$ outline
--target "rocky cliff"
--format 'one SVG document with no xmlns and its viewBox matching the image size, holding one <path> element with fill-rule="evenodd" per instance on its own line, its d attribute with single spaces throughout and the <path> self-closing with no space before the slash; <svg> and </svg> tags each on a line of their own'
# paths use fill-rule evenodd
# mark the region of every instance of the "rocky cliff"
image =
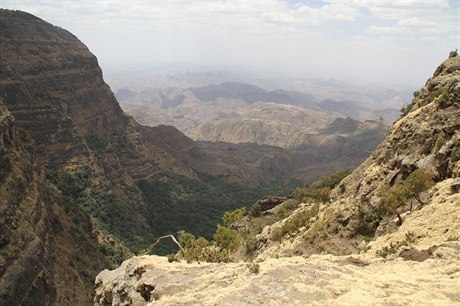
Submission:
<svg viewBox="0 0 460 306">
<path fill-rule="evenodd" d="M 55 304 L 64 305 L 89 304 L 91 300 L 91 277 L 100 269 L 111 265 L 99 248 L 97 241 L 98 231 L 87 215 L 74 203 L 64 198 L 51 187 L 45 178 L 44 170 L 34 150 L 34 144 L 29 135 L 15 127 L 15 120 L 4 104 L 0 103 L 0 171 L 0 300 L 3 305 L 46 305 Z"/>
<path fill-rule="evenodd" d="M 389 221 L 381 215 L 381 205 L 386 189 L 402 183 L 417 169 L 422 169 L 432 174 L 435 184 L 448 181 L 455 195 L 458 191 L 457 185 L 459 176 L 460 142 L 460 58 L 456 57 L 447 60 L 439 66 L 423 88 L 415 93 L 413 101 L 407 108 L 403 117 L 396 122 L 384 140 L 366 161 L 341 182 L 341 187 L 333 190 L 330 204 L 324 205 L 316 221 L 287 239 L 282 239 L 282 244 L 269 242 L 262 253 L 275 255 L 280 253 L 293 254 L 297 253 L 310 254 L 325 251 L 336 254 L 356 252 L 358 244 L 364 237 L 382 234 L 394 225 L 393 221 Z M 400 214 L 410 214 L 411 205 L 399 205 L 396 211 Z M 274 228 L 281 226 L 287 220 L 283 220 L 266 230 L 265 239 Z M 354 243 L 344 243 L 340 236 L 349 238 Z M 435 188 L 432 192 L 426 195 L 428 202 L 435 194 Z M 330 222 L 333 229 L 323 225 Z M 410 203 L 418 203 L 413 198 Z"/>
<path fill-rule="evenodd" d="M 458 279 L 460 275 L 459 265 L 460 209 L 460 57 L 454 57 L 443 62 L 421 90 L 415 93 L 414 99 L 373 154 L 350 175 L 337 184 L 329 195 L 326 188 L 315 189 L 325 185 L 306 186 L 293 193 L 293 198 L 257 216 L 240 216 L 227 230 L 242 238 L 256 228 L 260 232 L 241 246 L 254 263 L 204 264 L 167 263 L 165 259 L 156 257 L 137 257 L 127 261 L 117 270 L 100 272 L 96 280 L 96 305 L 159 304 L 163 305 L 204 304 L 280 305 L 286 303 L 297 305 L 308 303 L 317 305 L 382 304 L 454 304 L 460 302 Z"/>
</svg>

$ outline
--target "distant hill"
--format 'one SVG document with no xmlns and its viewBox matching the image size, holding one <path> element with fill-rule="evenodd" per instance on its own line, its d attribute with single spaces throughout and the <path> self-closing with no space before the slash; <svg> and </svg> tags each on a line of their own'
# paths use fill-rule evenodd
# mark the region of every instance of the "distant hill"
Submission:
<svg viewBox="0 0 460 306">
<path fill-rule="evenodd" d="M 269 102 L 281 104 L 300 105 L 312 105 L 314 101 L 313 97 L 309 95 L 296 92 L 289 92 L 284 90 L 266 91 L 259 87 L 245 83 L 229 82 L 225 82 L 218 85 L 211 85 L 190 89 L 198 99 L 204 102 L 208 102 L 219 99 L 236 99 L 241 100 L 249 104 L 257 102 Z"/>
<path fill-rule="evenodd" d="M 288 148 L 298 145 L 302 140 L 303 135 L 322 128 L 338 117 L 348 117 L 358 120 L 374 120 L 382 117 L 390 123 L 400 115 L 400 108 L 383 108 L 379 106 L 369 107 L 353 101 L 339 101 L 328 99 L 321 101 L 308 94 L 293 91 L 279 90 L 266 90 L 258 86 L 239 82 L 225 82 L 223 83 L 185 89 L 174 88 L 158 89 L 146 89 L 133 95 L 127 96 L 125 88 L 117 95 L 123 108 L 137 120 L 143 124 L 154 126 L 160 124 L 173 125 L 192 139 L 210 141 L 222 141 L 235 143 L 248 142 L 273 145 Z M 387 92 L 385 96 L 389 96 L 393 92 Z"/>
</svg>

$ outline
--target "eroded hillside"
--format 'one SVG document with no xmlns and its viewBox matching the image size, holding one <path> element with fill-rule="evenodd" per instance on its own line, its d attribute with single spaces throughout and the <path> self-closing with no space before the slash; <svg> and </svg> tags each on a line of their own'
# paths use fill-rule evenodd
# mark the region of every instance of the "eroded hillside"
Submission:
<svg viewBox="0 0 460 306">
<path fill-rule="evenodd" d="M 458 279 L 460 275 L 460 192 L 460 57 L 454 57 L 443 62 L 405 110 L 405 114 L 395 125 L 373 154 L 349 176 L 338 182 L 332 192 L 328 193 L 326 181 L 296 190 L 288 201 L 273 202 L 264 209 L 265 202 L 260 202 L 256 212 L 246 216 L 237 211 L 224 217 L 224 231 L 231 239 L 230 253 L 235 259 L 243 254 L 254 261 L 228 264 L 203 264 L 167 263 L 166 258 L 150 257 L 137 257 L 127 261 L 117 270 L 101 272 L 96 280 L 96 305 L 144 304 L 179 305 L 200 303 L 209 305 L 222 304 L 256 305 L 261 304 L 327 305 L 334 304 L 395 304 L 448 305 L 460 303 Z M 198 244 L 187 246 L 184 254 L 178 253 L 177 258 L 189 255 L 200 257 L 207 252 Z M 247 230 L 257 228 L 259 232 L 254 237 L 247 237 Z M 217 241 L 211 249 L 226 249 L 221 241 Z"/>
<path fill-rule="evenodd" d="M 75 203 L 61 194 L 47 182 L 44 170 L 34 150 L 34 142 L 26 132 L 16 128 L 14 117 L 0 100 L 0 195 L 0 300 L 3 305 L 44 305 L 57 304 L 62 305 L 89 304 L 91 300 L 91 281 L 98 270 L 112 266 L 112 262 L 100 248 L 100 244 L 108 242 L 88 216 Z"/>
</svg>

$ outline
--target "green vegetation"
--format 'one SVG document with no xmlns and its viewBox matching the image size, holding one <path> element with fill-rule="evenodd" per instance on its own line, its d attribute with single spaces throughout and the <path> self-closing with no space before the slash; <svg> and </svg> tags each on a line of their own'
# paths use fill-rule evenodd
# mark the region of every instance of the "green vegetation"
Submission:
<svg viewBox="0 0 460 306">
<path fill-rule="evenodd" d="M 358 211 L 353 230 L 355 234 L 373 235 L 378 226 L 384 217 L 395 215 L 398 217 L 398 222 L 400 225 L 403 221 L 400 213 L 400 209 L 407 208 L 405 209 L 411 211 L 413 207 L 413 201 L 416 200 L 420 205 L 424 204 L 420 198 L 420 194 L 430 188 L 434 183 L 433 178 L 433 174 L 429 171 L 422 169 L 415 169 L 405 180 L 391 187 L 385 186 L 377 193 L 381 198 L 377 207 L 372 207 L 360 204 L 358 207 Z"/>
<path fill-rule="evenodd" d="M 300 201 L 296 199 L 290 199 L 279 205 L 276 211 L 276 218 L 280 220 L 285 218 L 291 214 L 298 206 L 300 203 Z"/>
<path fill-rule="evenodd" d="M 222 214 L 226 211 L 251 203 L 267 193 L 281 193 L 286 192 L 286 188 L 264 188 L 254 189 L 234 184 L 229 184 L 218 178 L 204 175 L 200 181 L 180 176 L 170 176 L 164 181 L 154 179 L 142 181 L 138 184 L 148 204 L 144 211 L 139 212 L 133 205 L 119 201 L 111 191 L 105 187 L 96 188 L 91 185 L 91 172 L 89 168 L 84 168 L 77 171 L 71 172 L 53 169 L 46 169 L 46 175 L 47 179 L 57 193 L 78 206 L 84 211 L 88 213 L 101 230 L 106 234 L 112 234 L 126 244 L 132 251 L 137 252 L 162 235 L 176 232 L 183 229 L 196 235 L 211 239 Z M 225 249 L 231 245 L 224 245 L 228 235 L 231 235 L 233 230 L 226 230 L 227 226 L 243 216 L 244 207 L 231 214 L 225 214 L 224 226 L 218 230 L 217 248 Z M 176 249 L 174 244 L 166 242 L 160 244 L 156 250 L 157 254 L 165 255 Z M 141 228 L 137 219 L 140 213 L 148 220 L 151 230 Z M 110 246 L 103 246 L 104 253 L 114 256 Z M 224 258 L 222 251 L 215 254 L 206 255 Z M 68 207 L 63 208 L 69 212 Z M 115 262 L 119 259 L 114 257 Z"/>
<path fill-rule="evenodd" d="M 105 187 L 98 188 L 90 187 L 91 173 L 89 168 L 84 168 L 77 171 L 71 172 L 54 169 L 46 169 L 46 177 L 49 183 L 54 189 L 55 196 L 61 196 L 65 199 L 61 203 L 72 203 L 64 206 L 64 210 L 69 214 L 73 209 L 68 205 L 76 205 L 88 214 L 105 234 L 112 234 L 117 238 L 123 241 L 132 251 L 137 251 L 145 247 L 150 240 L 155 238 L 152 233 L 146 233 L 142 238 L 136 230 L 139 226 L 134 218 L 135 212 L 133 207 L 125 203 L 118 201 L 114 195 Z M 108 245 L 107 248 L 107 256 L 113 256 L 114 262 L 119 262 L 119 257 L 114 249 L 113 253 Z M 79 224 L 79 215 L 71 214 L 74 223 Z"/>
<path fill-rule="evenodd" d="M 382 215 L 389 215 L 396 214 L 401 225 L 403 219 L 398 211 L 398 208 L 404 206 L 410 200 L 410 210 L 412 210 L 412 200 L 415 199 L 422 205 L 424 204 L 420 198 L 420 194 L 424 191 L 430 188 L 434 184 L 433 179 L 433 174 L 430 172 L 422 169 L 418 169 L 414 171 L 401 183 L 396 184 L 390 188 L 387 187 L 382 189 L 379 193 L 381 197 L 379 208 Z"/>
<path fill-rule="evenodd" d="M 280 241 L 286 234 L 290 234 L 296 231 L 300 228 L 304 226 L 308 226 L 310 224 L 310 220 L 318 214 L 319 210 L 319 204 L 313 204 L 310 208 L 294 215 L 289 219 L 279 228 L 275 229 L 271 235 L 271 239 L 276 241 Z"/>
<path fill-rule="evenodd" d="M 103 152 L 107 146 L 108 145 L 107 141 L 103 138 L 99 136 L 94 133 L 90 133 L 86 135 L 86 140 L 88 147 L 92 150 Z"/>
<path fill-rule="evenodd" d="M 251 273 L 258 274 L 260 271 L 260 267 L 258 263 L 251 263 L 247 264 L 247 267 Z"/>
<path fill-rule="evenodd" d="M 384 258 L 388 257 L 390 255 L 394 254 L 403 246 L 407 246 L 407 243 L 404 241 L 400 241 L 396 242 L 391 242 L 389 246 L 386 246 L 376 252 L 376 255 Z"/>
<path fill-rule="evenodd" d="M 374 207 L 369 207 L 365 205 L 359 204 L 357 210 L 356 219 L 352 229 L 355 234 L 364 235 L 366 236 L 369 235 L 373 236 L 378 226 L 383 218 L 382 212 L 378 209 L 372 208 Z"/>
<path fill-rule="evenodd" d="M 22 195 L 22 191 L 24 191 L 25 187 L 24 183 L 22 178 L 19 177 L 15 178 L 11 177 L 13 176 L 9 176 L 6 181 L 4 185 L 5 187 L 4 191 L 5 189 L 4 199 L 6 199 L 8 205 L 7 206 L 11 205 L 18 206 L 23 196 Z"/>
<path fill-rule="evenodd" d="M 169 175 L 165 180 L 141 180 L 138 185 L 143 194 L 144 198 L 149 205 L 146 213 L 146 217 L 152 228 L 157 230 L 157 236 L 173 233 L 183 230 L 208 239 L 212 239 L 216 226 L 224 215 L 223 225 L 227 226 L 242 217 L 244 211 L 243 207 L 232 214 L 223 214 L 227 211 L 232 211 L 243 206 L 248 206 L 266 194 L 280 194 L 287 193 L 289 187 L 279 188 L 252 188 L 236 184 L 230 184 L 217 177 L 203 175 L 200 180 L 192 179 L 182 176 Z M 164 254 L 172 251 L 172 249 L 164 249 L 158 248 L 158 254 Z"/>
<path fill-rule="evenodd" d="M 386 246 L 376 252 L 376 255 L 385 258 L 389 256 L 389 255 L 396 254 L 399 249 L 404 246 L 408 246 L 413 243 L 415 242 L 415 233 L 411 232 L 407 232 L 405 235 L 405 239 L 401 241 L 395 242 L 391 242 L 389 246 Z"/>
<path fill-rule="evenodd" d="M 452 58 L 458 56 L 458 49 L 454 49 L 456 50 L 450 51 L 449 56 L 449 58 Z"/>
<path fill-rule="evenodd" d="M 88 185 L 91 174 L 89 168 L 85 168 L 78 171 L 71 173 L 54 169 L 46 169 L 46 178 L 60 190 L 63 196 L 68 196 L 74 198 L 78 198 Z"/>
<path fill-rule="evenodd" d="M 222 249 L 224 249 L 230 251 L 235 251 L 239 245 L 239 238 L 237 234 L 237 231 L 218 224 L 217 229 L 213 237 L 214 237 L 214 241 L 216 246 Z"/>
<path fill-rule="evenodd" d="M 437 102 L 442 105 L 448 100 L 448 89 L 446 88 L 438 88 L 430 93 L 424 100 L 424 103 L 420 103 L 422 104 L 419 106 L 424 106 L 429 104 L 433 102 L 433 101 L 437 99 Z"/>
<path fill-rule="evenodd" d="M 202 235 L 197 239 L 196 232 L 192 233 L 187 230 L 179 230 L 177 238 L 184 250 L 174 255 L 169 255 L 167 259 L 171 262 L 182 258 L 191 261 L 225 262 L 233 260 L 237 256 L 244 256 L 251 257 L 259 247 L 259 242 L 256 236 L 262 232 L 263 228 L 287 217 L 299 206 L 301 199 L 313 202 L 309 207 L 287 219 L 285 223 L 272 233 L 271 239 L 279 240 L 287 234 L 291 234 L 304 226 L 309 226 L 312 218 L 318 215 L 319 209 L 319 202 L 328 202 L 330 190 L 339 185 L 344 177 L 348 175 L 350 171 L 341 171 L 322 178 L 310 186 L 306 184 L 303 188 L 297 188 L 291 198 L 277 205 L 270 214 L 252 213 L 255 211 L 260 212 L 260 201 L 255 202 L 248 215 L 244 206 L 223 213 L 221 224 L 214 225 L 215 233 L 211 237 Z M 250 195 L 252 190 L 236 185 L 227 184 L 215 178 L 208 177 L 203 182 L 192 180 L 183 177 L 171 176 L 165 181 L 143 181 L 138 185 L 149 203 L 164 204 L 156 209 L 169 209 L 168 215 L 171 225 L 164 223 L 159 218 L 155 219 L 164 227 L 164 225 L 171 226 L 177 222 L 171 219 L 183 220 L 183 224 L 189 224 L 192 229 L 197 224 L 203 227 L 203 223 L 191 224 L 196 222 L 192 219 L 195 209 L 201 214 L 203 210 L 213 207 L 231 199 L 235 201 L 230 204 L 241 204 L 241 199 Z M 338 223 L 324 224 L 324 231 L 338 233 Z M 154 253 L 177 250 L 177 246 L 170 245 L 170 248 L 156 249 Z M 181 216 L 181 205 L 188 209 L 188 219 Z M 237 191 L 243 191 L 237 199 L 231 197 Z M 333 218 L 331 214 L 326 211 L 326 221 Z M 197 229 L 197 231 L 207 235 L 208 230 Z M 251 266 L 250 270 L 257 270 L 256 266 Z M 346 188 L 342 182 L 341 189 Z M 207 197 L 206 192 L 211 193 Z M 205 201 L 211 199 L 210 203 Z"/>
<path fill-rule="evenodd" d="M 401 115 L 401 117 L 403 117 L 409 113 L 412 107 L 412 104 L 407 104 L 409 105 L 404 106 L 400 109 Z"/>
<path fill-rule="evenodd" d="M 216 247 L 214 243 L 209 243 L 205 238 L 201 237 L 196 239 L 194 235 L 183 231 L 178 231 L 178 241 L 184 249 L 184 253 L 179 255 L 179 259 L 181 255 L 188 262 L 195 261 L 218 262 L 227 262 L 231 261 L 228 250 L 222 247 Z M 174 256 L 170 255 L 168 260 L 171 262 L 177 260 L 178 255 Z"/>
<path fill-rule="evenodd" d="M 225 212 L 222 220 L 225 227 L 229 227 L 232 224 L 242 219 L 246 209 L 243 207 L 232 211 Z"/>
<path fill-rule="evenodd" d="M 327 208 L 322 214 L 311 226 L 309 230 L 303 235 L 306 243 L 309 243 L 318 248 L 322 248 L 321 244 L 324 239 L 332 235 L 335 235 L 339 233 L 339 229 L 340 225 L 337 221 L 337 215 L 332 208 Z"/>
<path fill-rule="evenodd" d="M 344 170 L 326 176 L 311 185 L 306 184 L 301 188 L 297 188 L 293 193 L 293 198 L 301 202 L 306 203 L 313 203 L 318 202 L 327 203 L 329 200 L 329 195 L 331 190 L 340 184 L 343 179 L 351 173 L 349 170 Z M 343 193 L 346 188 L 342 183 L 340 189 Z"/>
</svg>

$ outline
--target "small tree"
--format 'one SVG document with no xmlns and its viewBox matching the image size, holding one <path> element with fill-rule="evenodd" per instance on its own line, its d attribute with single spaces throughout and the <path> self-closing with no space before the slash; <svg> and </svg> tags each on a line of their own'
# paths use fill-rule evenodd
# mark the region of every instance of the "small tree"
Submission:
<svg viewBox="0 0 460 306">
<path fill-rule="evenodd" d="M 245 207 L 241 207 L 233 211 L 229 211 L 225 212 L 223 217 L 222 220 L 225 227 L 229 227 L 234 223 L 242 219 L 243 216 L 245 212 Z"/>
<path fill-rule="evenodd" d="M 412 200 L 416 199 L 420 204 L 424 204 L 420 198 L 420 194 L 434 185 L 433 174 L 429 171 L 422 169 L 417 169 L 410 174 L 404 181 L 393 186 L 391 188 L 385 187 L 380 190 L 379 195 L 381 199 L 379 207 L 383 214 L 396 214 L 400 225 L 402 222 L 402 218 L 398 211 L 398 209 L 406 204 L 408 200 L 411 200 L 410 207 L 410 212 L 412 209 Z"/>
<path fill-rule="evenodd" d="M 379 207 L 383 215 L 392 215 L 396 214 L 398 218 L 398 223 L 402 225 L 402 218 L 399 212 L 398 213 L 398 208 L 404 205 L 407 200 L 406 193 L 402 184 L 398 184 L 390 188 L 387 187 L 382 189 L 379 194 L 382 196 Z"/>
<path fill-rule="evenodd" d="M 216 232 L 213 237 L 216 245 L 222 249 L 228 250 L 229 251 L 235 251 L 239 244 L 239 241 L 238 236 L 236 231 L 226 227 L 219 224 L 218 223 Z"/>
<path fill-rule="evenodd" d="M 319 199 L 322 203 L 326 203 L 330 201 L 330 197 L 331 189 L 328 187 L 323 187 L 318 190 L 318 195 Z"/>
<path fill-rule="evenodd" d="M 452 58 L 458 56 L 458 49 L 454 49 L 456 50 L 450 51 L 449 56 L 449 58 Z"/>
<path fill-rule="evenodd" d="M 420 194 L 424 191 L 430 189 L 434 184 L 433 178 L 433 174 L 429 171 L 422 169 L 417 169 L 409 175 L 403 184 L 406 192 L 409 199 L 415 199 L 422 205 L 424 204 L 420 198 Z M 410 210 L 412 210 L 412 201 L 411 203 Z"/>
<path fill-rule="evenodd" d="M 196 245 L 196 239 L 194 235 L 183 230 L 179 230 L 181 231 L 178 231 L 178 242 L 181 244 L 183 248 L 194 248 Z"/>
</svg>

